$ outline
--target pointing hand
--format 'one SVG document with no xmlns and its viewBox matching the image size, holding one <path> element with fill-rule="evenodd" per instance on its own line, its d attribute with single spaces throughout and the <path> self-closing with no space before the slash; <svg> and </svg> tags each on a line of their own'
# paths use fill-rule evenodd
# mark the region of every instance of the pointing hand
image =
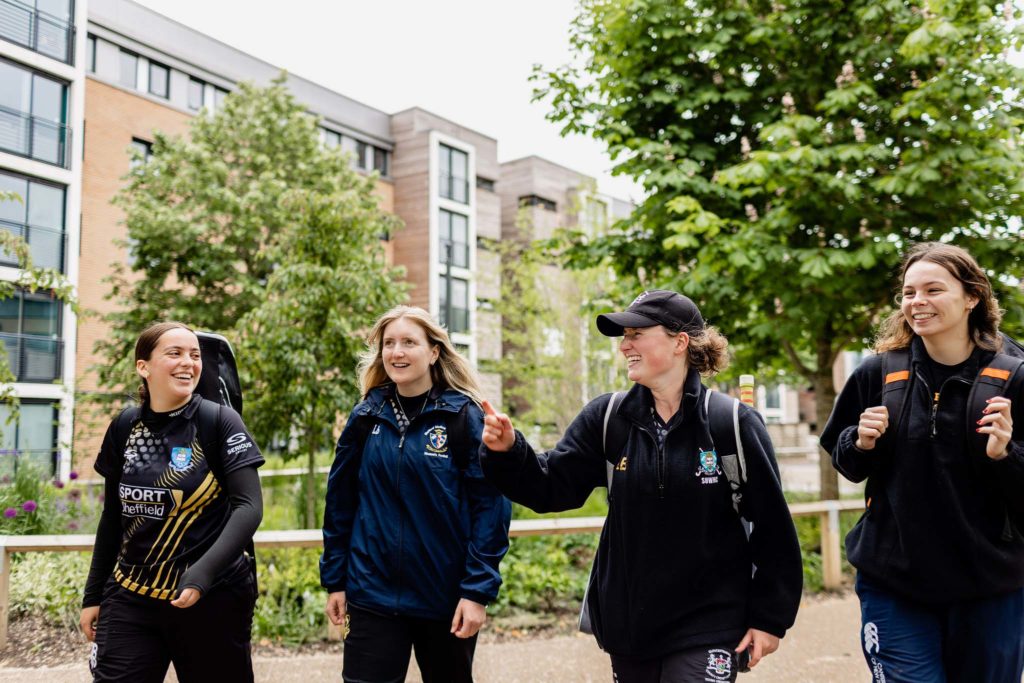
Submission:
<svg viewBox="0 0 1024 683">
<path fill-rule="evenodd" d="M 482 439 L 485 446 L 493 452 L 506 452 L 511 449 L 515 441 L 514 429 L 509 417 L 503 413 L 497 413 L 491 404 L 486 400 L 481 404 L 485 415 Z"/>
</svg>

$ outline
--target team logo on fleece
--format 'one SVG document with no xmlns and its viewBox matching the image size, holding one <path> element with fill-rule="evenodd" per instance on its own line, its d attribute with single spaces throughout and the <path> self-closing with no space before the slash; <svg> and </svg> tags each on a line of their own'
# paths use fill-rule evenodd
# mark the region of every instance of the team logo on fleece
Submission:
<svg viewBox="0 0 1024 683">
<path fill-rule="evenodd" d="M 700 449 L 698 459 L 698 468 L 695 475 L 701 478 L 701 484 L 712 484 L 717 483 L 719 476 L 722 472 L 718 463 L 718 456 L 714 449 L 706 451 Z"/>
<path fill-rule="evenodd" d="M 448 437 L 446 427 L 442 425 L 437 425 L 423 433 L 427 438 L 427 442 L 425 455 L 432 457 L 448 458 Z"/>
</svg>

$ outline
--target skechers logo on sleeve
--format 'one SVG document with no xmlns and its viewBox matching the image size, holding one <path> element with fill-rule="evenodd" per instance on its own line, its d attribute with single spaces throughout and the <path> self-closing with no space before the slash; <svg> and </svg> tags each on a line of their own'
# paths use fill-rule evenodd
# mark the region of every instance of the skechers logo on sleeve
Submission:
<svg viewBox="0 0 1024 683">
<path fill-rule="evenodd" d="M 162 520 L 172 515 L 181 503 L 182 491 L 174 489 L 135 486 L 124 484 L 119 484 L 119 494 L 122 505 L 122 512 L 123 516 L 140 517 L 145 517 Z"/>
<path fill-rule="evenodd" d="M 243 431 L 232 435 L 225 440 L 228 447 L 225 455 L 232 455 L 249 450 L 254 445 L 247 434 Z"/>
</svg>

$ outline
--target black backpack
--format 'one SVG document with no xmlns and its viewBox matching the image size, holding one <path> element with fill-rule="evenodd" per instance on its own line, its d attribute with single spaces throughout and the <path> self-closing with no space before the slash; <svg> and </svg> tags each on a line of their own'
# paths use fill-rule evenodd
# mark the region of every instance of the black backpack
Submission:
<svg viewBox="0 0 1024 683">
<path fill-rule="evenodd" d="M 206 332 L 196 332 L 200 345 L 203 368 L 196 391 L 207 400 L 231 407 L 241 416 L 243 412 L 242 392 L 236 362 L 230 343 L 222 335 Z"/>
<path fill-rule="evenodd" d="M 1007 335 L 1003 335 L 1003 351 L 996 354 L 987 366 L 980 368 L 969 395 L 966 416 L 969 453 L 976 457 L 985 457 L 988 435 L 976 433 L 974 422 L 981 416 L 988 400 L 997 396 L 1016 396 L 1020 389 L 1020 385 L 1024 380 L 1024 372 L 1020 371 L 1024 363 L 1024 346 Z M 906 391 L 911 379 L 909 348 L 884 352 L 882 368 L 883 378 L 882 404 L 888 409 L 890 430 L 882 437 L 898 434 L 907 395 Z"/>
<path fill-rule="evenodd" d="M 738 516 L 748 540 L 754 525 L 742 516 L 742 499 L 747 477 L 747 469 L 739 425 L 739 400 L 711 389 L 706 389 L 704 400 L 704 407 L 714 450 L 719 454 L 719 462 L 731 488 L 732 505 Z M 602 441 L 607 471 L 607 491 L 611 493 L 614 471 L 627 440 L 631 425 L 627 420 L 616 415 L 616 408 L 624 392 L 615 392 L 611 397 L 606 408 L 602 429 Z M 584 595 L 578 622 L 579 631 L 589 634 L 593 633 L 588 604 L 589 588 L 593 580 L 594 568 L 593 565 Z"/>
</svg>

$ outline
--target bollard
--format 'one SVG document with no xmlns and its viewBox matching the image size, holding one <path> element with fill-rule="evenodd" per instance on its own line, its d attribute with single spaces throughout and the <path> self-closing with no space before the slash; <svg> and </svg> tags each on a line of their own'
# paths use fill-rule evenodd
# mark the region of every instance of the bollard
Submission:
<svg viewBox="0 0 1024 683">
<path fill-rule="evenodd" d="M 740 375 L 739 382 L 740 395 L 739 400 L 747 405 L 751 407 L 755 407 L 755 395 L 754 388 L 755 380 L 753 375 L 748 374 Z"/>
</svg>

